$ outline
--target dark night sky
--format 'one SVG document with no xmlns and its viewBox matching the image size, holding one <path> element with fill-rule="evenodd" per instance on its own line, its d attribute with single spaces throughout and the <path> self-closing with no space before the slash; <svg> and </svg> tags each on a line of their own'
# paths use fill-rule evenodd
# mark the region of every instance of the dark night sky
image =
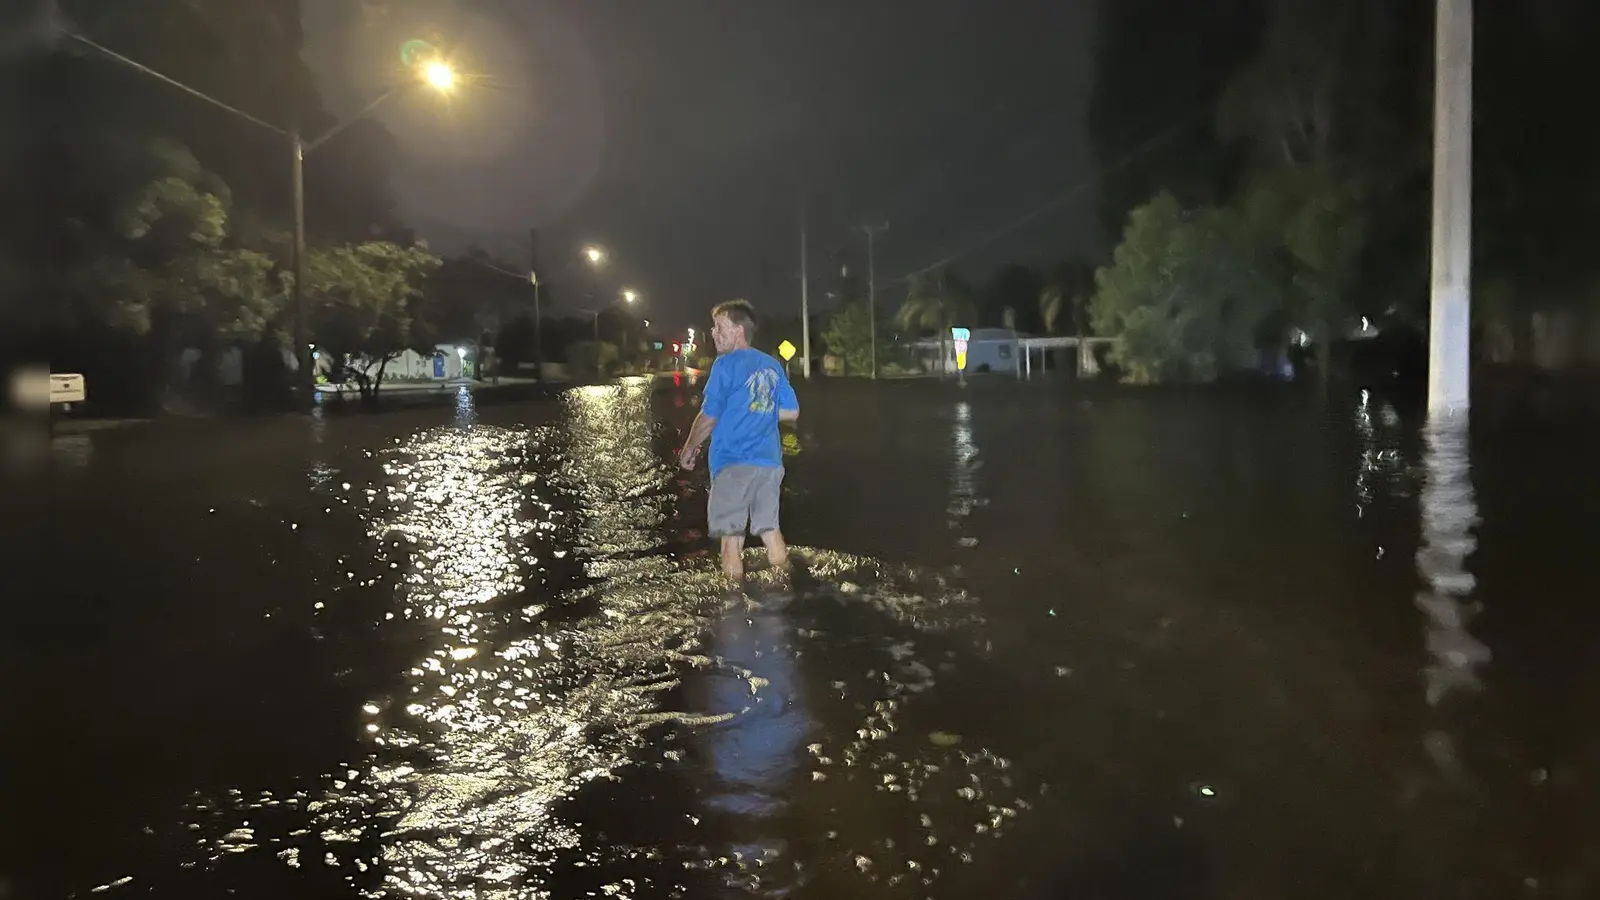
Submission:
<svg viewBox="0 0 1600 900">
<path fill-rule="evenodd" d="M 395 179 L 404 217 L 439 250 L 453 253 L 472 243 L 522 265 L 530 226 L 540 228 L 540 258 L 552 281 L 583 241 L 603 243 L 616 260 L 610 278 L 638 287 L 662 321 L 696 324 L 713 301 L 740 295 L 775 313 L 798 310 L 797 200 L 802 183 L 810 186 L 813 279 L 825 279 L 854 222 L 889 221 L 879 252 L 880 283 L 969 248 L 1094 174 L 1084 123 L 1091 71 L 1093 0 L 424 0 L 319 0 L 305 4 L 309 59 L 334 110 L 348 114 L 395 76 L 401 42 L 420 35 L 451 46 L 465 68 L 508 84 L 506 91 L 464 90 L 447 103 L 418 93 L 382 113 L 405 155 Z M 982 279 L 1002 260 L 1044 263 L 1087 250 L 1093 241 L 1093 190 L 1086 190 L 1051 213 L 959 260 L 965 274 Z"/>
</svg>

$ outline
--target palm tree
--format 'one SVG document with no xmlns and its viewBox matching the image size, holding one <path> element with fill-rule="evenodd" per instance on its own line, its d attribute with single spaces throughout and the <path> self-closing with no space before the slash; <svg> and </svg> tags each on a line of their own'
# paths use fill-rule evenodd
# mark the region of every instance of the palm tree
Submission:
<svg viewBox="0 0 1600 900">
<path fill-rule="evenodd" d="M 907 297 L 896 314 L 897 324 L 906 331 L 935 330 L 939 336 L 941 351 L 941 365 L 946 355 L 943 351 L 952 327 L 971 318 L 974 306 L 970 289 L 946 269 L 916 273 L 908 281 Z"/>
<path fill-rule="evenodd" d="M 1046 333 L 1054 334 L 1062 313 L 1070 310 L 1076 334 L 1081 338 L 1087 331 L 1087 315 L 1088 301 L 1094 287 L 1093 270 L 1085 264 L 1078 262 L 1067 262 L 1056 266 L 1039 297 L 1040 311 Z"/>
</svg>

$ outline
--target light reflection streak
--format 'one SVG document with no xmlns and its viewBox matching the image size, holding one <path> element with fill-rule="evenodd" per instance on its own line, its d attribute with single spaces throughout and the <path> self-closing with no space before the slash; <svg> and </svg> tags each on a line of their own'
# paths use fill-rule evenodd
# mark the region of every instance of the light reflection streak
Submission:
<svg viewBox="0 0 1600 900">
<path fill-rule="evenodd" d="M 477 413 L 474 396 L 468 386 L 464 385 L 458 388 L 456 399 L 455 422 L 456 428 L 465 429 L 471 428 L 477 421 Z"/>
<path fill-rule="evenodd" d="M 725 829 L 734 836 L 730 842 L 692 855 L 704 861 L 725 860 L 721 874 L 726 887 L 758 894 L 768 887 L 780 887 L 800 861 L 788 857 L 789 846 L 780 827 L 807 757 L 803 748 L 816 724 L 809 715 L 805 696 L 797 680 L 795 636 L 786 615 L 777 607 L 791 598 L 762 591 L 755 603 L 736 601 L 716 620 L 708 650 L 730 673 L 707 673 L 695 679 L 691 695 L 704 694 L 695 704 L 723 721 L 700 731 L 710 776 L 704 790 L 708 810 L 728 815 L 737 823 Z"/>
<path fill-rule="evenodd" d="M 903 714 L 957 658 L 922 642 L 964 634 L 979 620 L 975 600 L 933 576 L 823 550 L 799 548 L 816 583 L 808 614 L 791 604 L 753 610 L 723 589 L 714 559 L 675 560 L 664 551 L 673 472 L 656 453 L 648 385 L 627 384 L 570 391 L 563 426 L 531 431 L 457 421 L 380 452 L 383 479 L 369 489 L 350 489 L 351 473 L 320 472 L 317 490 L 348 498 L 382 548 L 376 564 L 394 587 L 388 609 L 375 624 L 381 637 L 412 655 L 396 686 L 351 711 L 370 752 L 292 793 L 230 791 L 191 805 L 208 861 L 265 848 L 288 867 L 332 867 L 364 896 L 505 899 L 568 896 L 571 880 L 628 873 L 595 888 L 618 898 L 665 895 L 692 865 L 742 885 L 777 886 L 841 867 L 879 886 L 933 884 L 945 867 L 971 861 L 980 842 L 996 838 L 1028 803 L 1006 760 L 978 744 L 946 748 L 901 727 Z M 808 820 L 830 819 L 837 838 L 801 857 L 775 825 L 722 846 L 630 846 L 588 837 L 575 800 L 588 784 L 619 780 L 640 763 L 671 773 L 684 764 L 680 746 L 705 736 L 720 789 L 699 802 L 772 822 L 778 810 L 804 804 Z M 836 670 L 827 699 L 852 727 L 818 734 L 796 660 L 805 654 Z M 642 798 L 611 814 L 649 818 L 661 812 Z M 752 866 L 789 854 L 784 876 L 771 867 L 753 881 Z M 714 685 L 712 703 L 690 703 L 692 685 Z M 815 617 L 855 618 L 840 629 Z"/>
<path fill-rule="evenodd" d="M 1355 421 L 1361 445 L 1361 453 L 1356 476 L 1356 500 L 1357 516 L 1364 518 L 1379 495 L 1400 496 L 1404 494 L 1406 468 L 1401 451 L 1398 429 L 1399 417 L 1392 405 L 1386 402 L 1374 414 L 1372 392 L 1362 389 L 1355 414 Z"/>
<path fill-rule="evenodd" d="M 50 442 L 52 464 L 58 472 L 76 471 L 81 472 L 88 469 L 94 455 L 94 443 L 89 434 L 52 435 Z"/>
<path fill-rule="evenodd" d="M 952 464 L 950 482 L 949 526 L 958 533 L 957 545 L 963 547 L 977 546 L 977 538 L 966 531 L 967 519 L 975 508 L 986 502 L 977 495 L 976 473 L 982 465 L 971 427 L 971 407 L 967 401 L 961 400 L 955 405 L 952 429 Z"/>
<path fill-rule="evenodd" d="M 640 856 L 638 848 L 585 846 L 577 823 L 565 819 L 559 808 L 588 782 L 610 778 L 637 759 L 653 724 L 693 718 L 660 708 L 658 699 L 685 668 L 712 664 L 696 651 L 702 625 L 688 610 L 714 590 L 711 571 L 697 581 L 663 556 L 639 556 L 659 544 L 665 467 L 653 454 L 648 384 L 576 389 L 568 395 L 566 428 L 526 435 L 458 422 L 459 431 L 436 433 L 405 462 L 391 463 L 393 509 L 374 531 L 403 533 L 414 548 L 403 601 L 407 617 L 423 616 L 437 631 L 433 650 L 409 671 L 409 690 L 380 714 L 374 742 L 388 762 L 373 768 L 373 782 L 391 787 L 386 804 L 397 814 L 381 848 L 385 888 L 415 897 L 551 897 L 551 871 Z M 600 583 L 520 605 L 509 603 L 527 583 L 522 568 L 546 575 L 570 547 L 579 550 L 587 575 Z M 574 603 L 594 604 L 594 612 L 567 623 L 546 614 Z M 576 499 L 577 509 L 563 513 L 565 499 Z"/>
<path fill-rule="evenodd" d="M 873 897 L 890 890 L 926 890 L 955 868 L 972 863 L 1028 810 L 1045 786 L 1012 768 L 1011 760 L 965 737 L 927 731 L 926 710 L 918 706 L 964 655 L 957 647 L 982 620 L 975 599 L 926 573 L 890 568 L 858 559 L 879 571 L 870 582 L 857 581 L 873 569 L 836 569 L 821 591 L 839 605 L 822 619 L 831 627 L 823 633 L 798 625 L 800 655 L 826 667 L 830 689 L 809 700 L 821 722 L 848 708 L 853 727 L 825 729 L 807 746 L 810 790 L 796 786 L 790 791 L 824 826 L 823 843 L 803 865 L 795 863 L 794 888 L 814 874 L 846 872 L 872 885 Z M 768 895 L 777 895 L 778 875 L 763 872 L 760 882 Z"/>
<path fill-rule="evenodd" d="M 655 428 L 651 407 L 651 384 L 626 382 L 614 385 L 594 385 L 576 389 L 566 394 L 569 426 L 566 446 L 556 476 L 561 487 L 584 499 L 575 547 L 588 557 L 587 569 L 594 578 L 615 577 L 638 562 L 624 557 L 643 553 L 663 545 L 662 527 L 667 517 L 663 490 L 672 472 L 652 447 Z"/>
<path fill-rule="evenodd" d="M 1425 616 L 1428 652 L 1433 660 L 1425 672 L 1428 705 L 1437 706 L 1454 691 L 1479 687 L 1476 671 L 1492 658 L 1489 649 L 1471 635 L 1466 626 L 1478 609 L 1470 599 L 1477 582 L 1467 567 L 1467 560 L 1476 548 L 1474 530 L 1479 521 L 1471 479 L 1466 416 L 1433 419 L 1425 429 L 1424 482 L 1420 502 L 1422 541 L 1416 556 L 1417 567 L 1428 588 L 1417 595 L 1416 604 Z"/>
</svg>

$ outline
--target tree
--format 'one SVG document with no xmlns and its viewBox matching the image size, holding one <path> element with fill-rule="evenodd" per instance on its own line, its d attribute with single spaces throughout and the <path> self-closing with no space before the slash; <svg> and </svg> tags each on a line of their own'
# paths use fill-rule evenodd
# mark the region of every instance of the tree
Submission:
<svg viewBox="0 0 1600 900">
<path fill-rule="evenodd" d="M 171 141 L 151 142 L 144 163 L 146 181 L 113 200 L 101 221 L 70 220 L 66 250 L 72 263 L 66 274 L 65 303 L 55 307 L 56 326 L 108 325 L 139 335 L 149 334 L 154 324 L 180 325 L 212 332 L 224 339 L 258 338 L 282 308 L 282 290 L 271 277 L 273 265 L 268 255 L 228 245 L 230 196 L 225 185 L 202 168 L 186 148 Z"/>
<path fill-rule="evenodd" d="M 422 282 L 438 266 L 441 261 L 422 245 L 407 247 L 376 241 L 355 245 L 315 249 L 308 253 L 306 294 L 311 337 L 320 351 L 331 355 L 344 374 L 356 381 L 364 402 L 376 402 L 388 364 L 408 348 L 431 354 L 436 341 L 424 316 Z"/>
<path fill-rule="evenodd" d="M 91 0 L 46 3 L 14 37 L 18 78 L 0 93 L 0 107 L 19 124 L 0 139 L 0 151 L 14 172 L 48 172 L 51 177 L 14 179 L 0 232 L 17 255 L 0 266 L 28 272 L 32 284 L 0 286 L 6 305 L 28 315 L 38 351 L 99 383 L 96 398 L 146 409 L 168 379 L 164 359 L 178 345 L 201 348 L 254 341 L 253 390 L 287 380 L 280 353 L 266 345 L 283 332 L 285 246 L 273 244 L 289 221 L 288 141 L 51 32 L 61 25 L 264 121 L 315 136 L 333 124 L 304 61 L 299 0 L 237 0 L 223 4 L 176 0 L 138 0 L 109 4 Z M 313 238 L 362 239 L 376 227 L 394 226 L 388 176 L 394 148 L 377 123 L 362 123 L 307 161 L 309 220 Z M 47 254 L 61 263 L 53 268 L 27 264 Z"/>
<path fill-rule="evenodd" d="M 174 380 L 176 358 L 183 348 L 197 348 L 201 357 L 187 375 L 197 385 L 215 384 L 218 364 L 227 346 L 250 345 L 270 335 L 281 321 L 285 293 L 270 255 L 236 246 L 231 234 L 231 196 L 225 184 L 203 169 L 183 145 L 159 139 L 117 159 L 117 171 L 105 175 L 135 186 L 80 208 L 82 215 L 68 220 L 61 246 L 65 262 L 52 285 L 58 302 L 46 306 L 34 301 L 22 307 L 40 310 L 32 319 L 52 336 L 51 357 L 101 381 L 114 377 L 113 402 L 144 406 L 166 395 Z"/>
<path fill-rule="evenodd" d="M 1039 295 L 1038 301 L 1041 321 L 1046 334 L 1055 334 L 1057 324 L 1065 313 L 1070 312 L 1070 319 L 1076 335 L 1081 337 L 1088 333 L 1088 302 L 1095 289 L 1094 268 L 1082 262 L 1064 262 L 1057 265 L 1049 274 Z"/>
<path fill-rule="evenodd" d="M 864 303 L 848 303 L 840 306 L 831 315 L 821 336 L 822 343 L 828 354 L 838 357 L 842 361 L 846 374 L 855 375 L 871 373 L 873 351 L 873 330 L 870 311 Z M 879 360 L 887 359 L 891 346 L 883 329 L 877 329 Z"/>
<path fill-rule="evenodd" d="M 1165 189 L 1189 205 L 1221 201 L 1237 167 L 1235 155 L 1220 145 L 1205 114 L 1258 41 L 1262 26 L 1260 0 L 1213 0 L 1202 5 L 1184 0 L 1120 0 L 1099 6 L 1092 49 L 1094 71 L 1088 113 L 1089 136 L 1102 173 L 1096 187 L 1101 226 L 1108 237 L 1119 236 L 1130 209 Z"/>
<path fill-rule="evenodd" d="M 572 342 L 567 348 L 567 360 L 569 365 L 594 373 L 599 377 L 603 377 L 614 369 L 620 358 L 619 348 L 614 343 L 589 339 Z"/>
<path fill-rule="evenodd" d="M 1356 311 L 1351 297 L 1366 244 L 1367 207 L 1361 182 L 1338 173 L 1330 164 L 1277 167 L 1255 175 L 1235 203 L 1248 230 L 1247 239 L 1262 251 L 1278 255 L 1279 296 L 1284 299 L 1284 320 L 1307 333 L 1317 346 L 1322 377 L 1329 375 L 1330 349 Z"/>
<path fill-rule="evenodd" d="M 1174 196 L 1165 192 L 1130 214 L 1128 226 L 1111 264 L 1096 273 L 1097 290 L 1089 306 L 1094 332 L 1119 338 L 1110 355 L 1134 383 L 1211 382 L 1230 369 L 1247 365 L 1256 348 L 1256 331 L 1265 318 L 1283 305 L 1278 282 L 1268 274 L 1247 225 L 1235 211 L 1226 209 L 1185 210 Z"/>
<path fill-rule="evenodd" d="M 906 297 L 896 315 L 896 321 L 903 329 L 914 332 L 923 331 L 947 332 L 949 328 L 963 322 L 970 322 L 975 314 L 975 305 L 970 287 L 947 269 L 916 273 L 909 279 Z"/>
<path fill-rule="evenodd" d="M 962 280 L 946 269 L 916 273 L 909 279 L 906 298 L 896 314 L 897 324 L 908 333 L 934 331 L 940 342 L 942 360 L 950 356 L 942 350 L 950 337 L 950 329 L 960 324 L 972 321 L 975 312 L 971 289 Z"/>
<path fill-rule="evenodd" d="M 483 251 L 475 249 L 461 256 L 445 258 L 424 284 L 426 318 L 440 339 L 448 341 L 477 341 L 484 331 L 499 332 L 519 317 L 533 311 L 532 286 L 513 264 L 495 259 Z"/>
<path fill-rule="evenodd" d="M 199 3 L 192 0 L 153 0 L 108 4 L 92 0 L 60 0 L 63 21 L 102 44 L 280 128 L 298 125 L 307 135 L 319 134 L 335 120 L 324 108 L 312 73 L 303 60 L 304 38 L 300 20 L 301 3 L 294 0 L 232 0 L 226 3 Z M 89 131 L 171 135 L 193 149 L 197 158 L 230 186 L 236 199 L 240 233 L 249 241 L 262 221 L 281 224 L 289 219 L 290 203 L 286 188 L 287 148 L 283 139 L 85 50 L 66 43 L 56 60 L 60 69 L 49 114 L 68 142 Z M 318 180 L 325 152 L 308 161 L 307 177 Z M 371 155 L 363 161 L 368 171 L 383 167 L 384 158 Z M 358 191 L 327 204 L 365 202 Z M 365 175 L 349 171 L 350 183 L 364 187 Z M 343 179 L 327 186 L 342 194 Z M 328 196 L 318 189 L 316 203 Z M 371 222 L 381 215 L 361 216 Z"/>
<path fill-rule="evenodd" d="M 1019 264 L 1009 264 L 1001 267 L 987 280 L 980 295 L 975 325 L 979 327 L 1000 327 L 1027 332 L 1034 332 L 1042 329 L 1038 298 L 1044 286 L 1044 278 L 1036 269 Z"/>
</svg>

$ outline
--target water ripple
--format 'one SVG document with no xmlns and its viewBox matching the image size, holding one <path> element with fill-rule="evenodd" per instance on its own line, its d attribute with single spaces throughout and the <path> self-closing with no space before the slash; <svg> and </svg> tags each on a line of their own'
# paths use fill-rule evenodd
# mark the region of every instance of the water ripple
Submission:
<svg viewBox="0 0 1600 900">
<path fill-rule="evenodd" d="M 364 896 L 462 898 L 685 895 L 695 877 L 764 897 L 843 875 L 884 888 L 926 889 L 947 869 L 968 863 L 1025 811 L 1041 787 L 1016 777 L 1007 758 L 949 731 L 913 726 L 919 701 L 976 649 L 981 606 L 940 576 L 814 548 L 795 548 L 807 568 L 791 582 L 770 579 L 747 592 L 728 592 L 710 555 L 675 556 L 667 548 L 675 496 L 673 473 L 657 447 L 648 385 L 624 385 L 571 391 L 560 427 L 510 428 L 463 422 L 422 433 L 374 455 L 382 476 L 363 489 L 357 475 L 321 468 L 313 487 L 357 510 L 378 550 L 373 573 L 350 573 L 350 587 L 389 582 L 393 595 L 370 626 L 378 640 L 410 656 L 391 688 L 358 711 L 366 754 L 285 791 L 235 789 L 194 799 L 189 824 L 205 867 L 244 853 L 270 852 L 286 867 L 327 866 Z"/>
</svg>

